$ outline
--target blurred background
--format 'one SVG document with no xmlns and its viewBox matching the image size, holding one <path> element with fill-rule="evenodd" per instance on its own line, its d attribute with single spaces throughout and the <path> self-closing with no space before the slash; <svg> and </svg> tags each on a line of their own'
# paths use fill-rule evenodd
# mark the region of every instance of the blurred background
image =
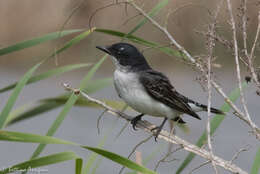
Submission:
<svg viewBox="0 0 260 174">
<path fill-rule="evenodd" d="M 112 3 L 112 0 L 88 0 L 84 1 L 74 0 L 52 1 L 26 0 L 22 1 L 10 0 L 0 0 L 0 48 L 28 39 L 64 29 L 76 29 L 89 28 L 89 20 L 92 16 L 91 26 L 128 32 L 141 20 L 141 16 L 133 17 L 138 13 L 129 6 L 127 10 L 123 4 L 110 7 L 99 11 L 92 17 L 96 9 Z M 149 135 L 141 131 L 133 131 L 130 124 L 118 139 L 114 139 L 126 122 L 106 113 L 101 122 L 101 131 L 99 135 L 96 126 L 97 119 L 103 110 L 78 107 L 74 107 L 57 132 L 54 136 L 91 146 L 96 146 L 100 140 L 111 127 L 115 127 L 106 142 L 105 149 L 115 152 L 126 157 L 130 153 L 134 146 Z M 205 45 L 205 37 L 197 32 L 206 32 L 208 25 L 212 20 L 210 13 L 214 13 L 219 1 L 195 0 L 171 0 L 167 6 L 154 18 L 163 25 L 167 20 L 167 27 L 173 37 L 193 55 L 202 57 L 208 53 Z M 234 163 L 249 172 L 259 143 L 250 132 L 250 128 L 230 112 L 213 137 L 213 148 L 215 154 L 227 160 L 231 160 L 235 153 L 240 149 L 249 145 L 251 149 L 239 155 Z M 165 73 L 179 92 L 201 103 L 207 103 L 207 93 L 196 80 L 201 76 L 178 59 L 161 53 L 155 49 L 146 49 L 142 46 L 135 44 L 139 49 L 144 50 L 144 54 L 153 68 Z M 47 56 L 73 36 L 69 36 L 61 39 L 49 42 L 1 57 L 0 62 L 0 89 L 20 79 L 26 71 L 45 56 Z M 36 73 L 44 72 L 49 69 L 69 64 L 84 63 L 95 63 L 104 55 L 94 47 L 97 45 L 105 45 L 120 41 L 118 38 L 95 32 L 72 48 L 45 63 Z M 64 92 L 61 83 L 68 82 L 76 87 L 87 72 L 87 68 L 75 71 L 27 86 L 22 92 L 16 103 L 16 107 L 26 103 L 32 103 L 47 97 L 54 97 Z M 217 58 L 214 63 L 222 65 L 213 69 L 217 80 L 227 94 L 237 87 L 233 53 L 217 42 L 214 54 Z M 0 142 L 0 168 L 21 162 L 30 157 L 37 145 L 29 144 Z M 62 108 L 60 108 L 29 120 L 12 125 L 7 130 L 35 133 L 44 135 Z M 189 135 L 177 130 L 177 135 L 190 142 L 195 143 L 206 127 L 207 113 L 201 113 L 201 121 L 184 116 L 184 120 L 188 123 L 190 130 Z M 156 143 L 153 138 L 138 149 L 144 159 L 155 151 L 160 151 L 147 165 L 151 170 L 167 151 L 167 143 L 161 140 Z M 248 43 L 250 48 L 254 39 L 257 26 L 257 17 L 260 5 L 260 0 L 249 0 L 248 5 Z M 165 45 L 169 44 L 168 39 L 157 29 L 148 23 L 135 33 L 136 36 Z M 259 98 L 255 93 L 254 85 L 249 85 L 245 92 L 249 111 L 255 124 L 260 125 L 260 118 L 258 114 Z M 229 20 L 225 2 L 218 17 L 218 24 L 217 33 L 229 40 L 232 38 Z M 171 157 L 179 160 L 169 163 L 162 163 L 158 169 L 158 173 L 174 173 L 188 153 L 180 150 Z M 69 150 L 75 151 L 82 157 L 87 157 L 91 153 L 74 147 L 58 145 L 48 145 L 42 155 Z M 49 173 L 72 173 L 74 169 L 74 162 L 70 161 L 46 167 Z M 94 76 L 94 80 L 106 77 L 111 77 L 114 70 L 111 60 L 107 59 Z M 105 158 L 96 173 L 118 173 L 121 167 Z M 110 86 L 92 95 L 99 99 L 119 100 L 112 84 Z M 239 45 L 242 49 L 242 37 L 240 28 L 241 24 L 239 13 L 240 1 L 233 0 L 232 3 L 238 29 Z M 143 1 L 136 1 L 147 13 L 160 1 L 156 0 Z M 197 156 L 184 172 L 186 174 L 206 160 Z M 212 105 L 218 108 L 223 104 L 223 98 L 213 90 Z M 7 92 L 0 95 L 0 109 L 2 109 L 11 93 Z M 214 173 L 211 165 L 207 165 L 193 173 Z M 162 120 L 157 118 L 143 117 L 159 126 Z M 242 66 L 242 78 L 249 74 Z M 256 52 L 258 58 L 260 49 L 258 45 Z M 229 173 L 221 168 L 221 173 Z M 128 114 L 136 115 L 135 111 Z M 67 19 L 68 21 L 63 28 L 63 26 Z M 258 65 L 260 60 L 256 59 Z M 169 18 L 165 17 L 170 13 Z M 240 106 L 240 102 L 236 103 Z"/>
</svg>

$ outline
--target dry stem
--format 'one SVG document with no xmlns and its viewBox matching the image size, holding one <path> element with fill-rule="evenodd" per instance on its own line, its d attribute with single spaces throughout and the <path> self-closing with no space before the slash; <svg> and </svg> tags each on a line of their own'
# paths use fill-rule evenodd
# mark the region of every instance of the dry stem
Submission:
<svg viewBox="0 0 260 174">
<path fill-rule="evenodd" d="M 187 60 L 194 64 L 199 71 L 200 71 L 207 76 L 207 74 L 200 63 L 199 63 L 178 43 L 168 31 L 167 29 L 163 27 L 157 22 L 153 19 L 145 12 L 138 6 L 133 2 L 128 0 L 127 2 L 146 18 L 156 27 L 165 34 L 174 46 L 186 56 Z M 236 113 L 235 115 L 249 125 L 252 129 L 259 141 L 260 139 L 260 129 L 250 120 L 246 117 L 244 113 L 239 110 L 236 106 L 227 96 L 222 89 L 215 81 L 211 79 L 211 83 L 212 85 L 216 90 L 224 99 L 231 107 L 235 112 Z"/>
</svg>

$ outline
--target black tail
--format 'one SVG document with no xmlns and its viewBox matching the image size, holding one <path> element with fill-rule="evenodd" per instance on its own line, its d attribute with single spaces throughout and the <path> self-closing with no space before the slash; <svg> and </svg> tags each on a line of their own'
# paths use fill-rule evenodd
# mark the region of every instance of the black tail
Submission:
<svg viewBox="0 0 260 174">
<path fill-rule="evenodd" d="M 205 111 L 207 111 L 207 105 L 204 105 L 199 103 L 192 100 L 189 100 L 190 103 L 192 103 L 201 108 Z M 220 115 L 224 115 L 226 114 L 222 111 L 218 109 L 214 108 L 211 107 L 210 109 L 211 113 L 220 114 Z"/>
<path fill-rule="evenodd" d="M 211 113 L 220 114 L 220 115 L 224 115 L 226 114 L 222 111 L 218 109 L 214 108 L 211 107 L 210 110 Z M 207 111 L 207 106 L 202 104 L 198 105 L 202 108 L 203 108 L 204 111 Z"/>
</svg>

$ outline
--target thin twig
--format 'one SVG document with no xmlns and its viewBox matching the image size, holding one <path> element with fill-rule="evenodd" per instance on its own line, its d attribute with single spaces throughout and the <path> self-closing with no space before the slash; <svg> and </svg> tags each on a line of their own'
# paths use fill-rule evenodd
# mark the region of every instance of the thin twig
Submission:
<svg viewBox="0 0 260 174">
<path fill-rule="evenodd" d="M 259 81 L 253 65 L 254 55 L 255 49 L 257 44 L 258 36 L 259 38 L 260 28 L 260 10 L 258 13 L 258 25 L 256 34 L 252 48 L 250 54 L 250 58 L 248 55 L 248 64 L 251 75 L 253 78 L 253 80 L 259 89 L 260 89 L 260 83 Z"/>
<path fill-rule="evenodd" d="M 223 0 L 221 0 L 220 3 L 217 8 L 216 12 L 214 16 L 213 23 L 209 25 L 208 30 L 209 30 L 208 47 L 209 45 L 208 54 L 208 60 L 207 64 L 208 70 L 207 80 L 208 94 L 208 98 L 207 113 L 208 117 L 207 122 L 207 140 L 209 151 L 213 157 L 213 150 L 211 141 L 210 128 L 211 130 L 210 124 L 210 120 L 211 114 L 210 109 L 211 111 L 211 99 L 212 95 L 211 76 L 211 62 L 213 55 L 213 50 L 215 46 L 214 38 L 210 37 L 213 35 L 214 35 L 217 22 L 217 18 L 220 10 L 223 3 Z M 218 174 L 218 171 L 216 166 L 214 162 L 212 160 L 212 165 L 214 169 L 216 174 Z"/>
<path fill-rule="evenodd" d="M 248 174 L 247 172 L 243 170 L 239 167 L 234 164 L 231 164 L 230 162 L 223 159 L 215 155 L 213 156 L 206 150 L 198 147 L 180 138 L 175 135 L 170 135 L 170 133 L 164 130 L 162 130 L 158 136 L 159 139 L 163 139 L 168 142 L 179 145 L 180 146 L 187 151 L 191 152 L 200 156 L 208 160 L 213 161 L 216 165 L 221 167 L 234 173 L 243 174 Z M 72 88 L 69 84 L 63 84 L 66 90 L 71 91 L 75 94 L 78 95 L 82 95 L 85 99 L 94 103 L 106 109 L 110 113 L 116 116 L 118 116 L 128 121 L 132 121 L 133 117 L 119 111 L 109 106 L 103 102 L 99 100 L 93 98 L 88 95 L 82 91 L 81 90 Z M 153 128 L 157 126 L 145 120 L 141 120 L 137 122 L 136 127 L 143 130 L 143 131 L 154 134 Z"/>
<path fill-rule="evenodd" d="M 143 140 L 141 141 L 136 145 L 134 147 L 130 153 L 127 158 L 129 159 L 134 153 L 135 151 L 136 153 L 136 149 L 143 144 L 150 140 L 153 136 L 154 135 L 151 135 L 149 136 Z M 119 174 L 123 174 L 122 173 L 125 168 L 125 166 L 124 166 L 120 169 Z"/>
<path fill-rule="evenodd" d="M 258 131 L 256 130 L 258 129 L 256 125 L 255 124 L 251 119 L 250 115 L 249 114 L 248 107 L 247 109 L 244 93 L 242 87 L 241 74 L 240 74 L 241 72 L 239 63 L 238 48 L 236 32 L 236 29 L 234 17 L 232 13 L 232 8 L 230 0 L 226 0 L 228 8 L 229 14 L 230 14 L 231 26 L 233 34 L 234 50 L 235 61 L 236 65 L 237 77 L 239 89 L 241 97 L 241 103 L 242 103 L 245 114 L 244 114 L 250 125 L 258 138 L 260 136 Z"/>
<path fill-rule="evenodd" d="M 248 56 L 247 43 L 247 0 L 242 0 L 242 26 L 243 38 L 244 52 L 246 56 L 246 57 L 250 57 Z"/>
<path fill-rule="evenodd" d="M 100 121 L 102 117 L 107 111 L 107 109 L 105 109 L 99 116 L 97 120 L 97 126 L 98 134 L 100 134 L 100 127 L 99 124 L 100 126 Z"/>
<path fill-rule="evenodd" d="M 154 171 L 157 171 L 158 167 L 159 167 L 160 163 L 164 162 L 168 162 L 178 160 L 176 159 L 175 158 L 169 161 L 166 161 L 167 158 L 174 153 L 182 149 L 183 149 L 183 147 L 179 147 L 174 150 L 167 153 L 163 158 L 159 160 L 155 166 Z"/>
<path fill-rule="evenodd" d="M 243 152 L 248 151 L 250 147 L 248 144 L 247 146 L 238 150 L 235 154 L 230 161 L 232 164 L 233 162 L 233 161 L 237 159 L 240 153 Z"/>
<path fill-rule="evenodd" d="M 189 173 L 190 174 L 191 174 L 195 171 L 204 166 L 210 163 L 212 161 L 209 160 L 207 161 L 192 169 Z"/>
<path fill-rule="evenodd" d="M 168 31 L 166 28 L 162 27 L 159 23 L 154 20 L 146 13 L 139 7 L 133 2 L 127 1 L 128 2 L 139 12 L 145 17 L 156 27 L 166 35 L 171 42 L 179 51 L 185 55 L 187 60 L 194 64 L 198 70 L 202 72 L 203 74 L 207 74 L 203 68 L 201 64 L 200 64 L 178 43 Z M 260 129 L 252 122 L 246 118 L 245 114 L 240 111 L 237 107 L 228 97 L 224 92 L 222 88 L 213 80 L 211 78 L 211 84 L 224 99 L 237 114 L 235 115 L 249 125 L 253 130 L 259 141 L 260 139 Z"/>
</svg>

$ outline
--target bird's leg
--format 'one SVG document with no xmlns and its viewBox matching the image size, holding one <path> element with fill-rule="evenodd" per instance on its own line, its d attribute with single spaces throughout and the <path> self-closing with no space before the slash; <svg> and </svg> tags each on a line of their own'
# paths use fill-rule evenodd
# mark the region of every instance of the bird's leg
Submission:
<svg viewBox="0 0 260 174">
<path fill-rule="evenodd" d="M 141 120 L 142 116 L 144 116 L 143 112 L 142 114 L 140 114 L 135 117 L 131 120 L 131 124 L 132 124 L 134 130 L 136 130 L 136 125 L 139 120 Z"/>
<path fill-rule="evenodd" d="M 164 125 L 167 120 L 167 117 L 165 117 L 162 123 L 159 127 L 156 127 L 150 130 L 154 131 L 152 130 L 157 130 L 155 134 L 155 140 L 157 143 L 157 138 L 161 131 Z"/>
</svg>

